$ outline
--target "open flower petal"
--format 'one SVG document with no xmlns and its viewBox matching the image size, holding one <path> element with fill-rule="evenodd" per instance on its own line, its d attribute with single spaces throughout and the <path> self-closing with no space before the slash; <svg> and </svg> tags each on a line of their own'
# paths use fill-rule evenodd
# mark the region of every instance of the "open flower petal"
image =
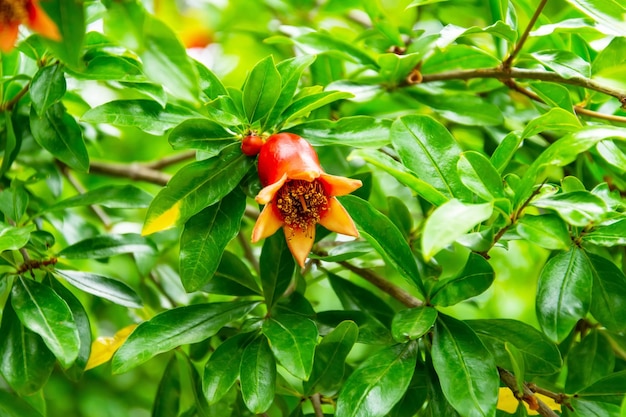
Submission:
<svg viewBox="0 0 626 417">
<path fill-rule="evenodd" d="M 252 242 L 256 242 L 262 239 L 272 235 L 283 225 L 282 219 L 278 216 L 272 203 L 268 203 L 263 209 L 257 220 L 252 233 Z"/>
<path fill-rule="evenodd" d="M 0 49 L 4 52 L 9 52 L 13 47 L 17 39 L 18 35 L 19 24 L 4 24 L 0 26 Z"/>
<path fill-rule="evenodd" d="M 287 180 L 287 176 L 288 175 L 284 174 L 281 179 L 276 182 L 265 187 L 258 193 L 254 200 L 260 204 L 266 204 L 273 200 L 275 195 L 285 183 Z"/>
<path fill-rule="evenodd" d="M 283 228 L 286 238 L 287 244 L 292 254 L 300 267 L 304 267 L 305 260 L 310 252 L 314 242 L 315 234 L 315 224 L 311 224 L 308 229 L 304 230 L 304 231 L 298 228 L 291 228 L 286 226 Z"/>
<path fill-rule="evenodd" d="M 330 175 L 325 173 L 322 174 L 320 179 L 325 186 L 326 189 L 330 196 L 341 196 L 349 194 L 357 189 L 363 185 L 361 181 L 345 177 Z"/>
<path fill-rule="evenodd" d="M 345 209 L 335 197 L 329 199 L 329 207 L 325 214 L 320 219 L 319 223 L 327 229 L 337 233 L 356 237 L 360 236 L 353 221 Z"/>
<path fill-rule="evenodd" d="M 62 40 L 57 26 L 43 10 L 39 4 L 38 0 L 32 0 L 28 2 L 28 18 L 26 25 L 36 32 L 47 38 L 57 41 Z"/>
</svg>

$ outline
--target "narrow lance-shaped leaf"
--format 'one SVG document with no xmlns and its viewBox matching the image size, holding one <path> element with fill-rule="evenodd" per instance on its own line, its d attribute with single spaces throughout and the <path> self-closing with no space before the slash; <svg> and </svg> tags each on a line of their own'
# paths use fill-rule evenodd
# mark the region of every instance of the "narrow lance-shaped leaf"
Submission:
<svg viewBox="0 0 626 417">
<path fill-rule="evenodd" d="M 275 104 L 279 97 L 277 93 L 281 87 L 281 77 L 276 68 L 272 57 L 269 56 L 256 64 L 245 83 L 243 94 L 243 101 L 246 114 L 249 122 L 252 123 L 263 118 L 268 114 Z"/>
<path fill-rule="evenodd" d="M 489 160 L 483 155 L 474 151 L 468 151 L 461 154 L 457 166 L 458 173 L 463 184 L 485 201 L 490 201 L 497 198 L 506 198 L 501 177 Z"/>
<path fill-rule="evenodd" d="M 414 340 L 419 338 L 426 334 L 434 326 L 438 313 L 436 309 L 428 306 L 423 306 L 412 308 L 399 311 L 394 317 L 391 328 L 394 339 L 398 342 L 405 342 L 408 340 Z"/>
<path fill-rule="evenodd" d="M 62 277 L 70 284 L 79 289 L 96 296 L 103 298 L 120 305 L 132 308 L 139 308 L 143 307 L 141 299 L 133 289 L 123 282 L 115 279 L 86 272 L 58 269 L 54 272 Z"/>
<path fill-rule="evenodd" d="M 276 363 L 273 355 L 266 338 L 261 336 L 247 346 L 243 353 L 240 369 L 241 383 L 241 391 L 244 402 L 249 410 L 256 414 L 265 412 L 271 405 L 274 399 L 276 379 Z"/>
<path fill-rule="evenodd" d="M 607 339 L 595 328 L 581 340 L 581 341 L 568 351 L 567 362 L 568 370 L 565 385 L 565 392 L 577 392 L 591 385 L 596 381 L 612 373 L 615 366 L 615 354 L 611 345 Z"/>
<path fill-rule="evenodd" d="M 29 90 L 33 106 L 38 114 L 45 112 L 50 106 L 58 101 L 64 96 L 66 89 L 66 84 L 63 71 L 61 65 L 52 65 L 41 68 L 35 75 L 31 83 Z"/>
<path fill-rule="evenodd" d="M 439 281 L 432 291 L 431 300 L 433 305 L 442 306 L 450 306 L 480 294 L 487 290 L 493 282 L 495 275 L 494 270 L 484 257 L 471 252 L 464 268 L 458 275 Z"/>
<path fill-rule="evenodd" d="M 170 359 L 161 378 L 153 405 L 152 417 L 165 417 L 178 415 L 180 406 L 181 396 L 181 379 L 180 370 L 177 357 L 174 354 Z"/>
<path fill-rule="evenodd" d="M 70 259 L 93 259 L 109 257 L 127 253 L 139 254 L 140 253 L 152 253 L 156 252 L 154 245 L 144 237 L 136 234 L 124 234 L 122 235 L 101 235 L 83 240 L 67 247 L 58 253 L 58 256 Z"/>
<path fill-rule="evenodd" d="M 219 345 L 211 355 L 204 368 L 203 387 L 203 391 L 209 403 L 214 404 L 224 397 L 236 381 L 239 376 L 240 367 L 244 349 L 245 349 L 250 339 L 250 334 L 239 334 L 225 340 L 221 345 Z"/>
<path fill-rule="evenodd" d="M 260 275 L 264 298 L 269 309 L 275 304 L 288 287 L 295 270 L 295 262 L 287 246 L 283 231 L 279 231 L 265 240 L 262 250 L 260 260 Z"/>
<path fill-rule="evenodd" d="M 339 145 L 350 146 L 356 148 L 380 148 L 389 144 L 389 132 L 391 125 L 391 121 L 387 119 L 378 119 L 368 116 L 350 116 L 348 117 L 343 117 L 338 120 L 334 121 L 323 119 L 306 121 L 303 123 L 290 127 L 289 131 L 304 138 L 314 146 L 335 145 Z"/>
<path fill-rule="evenodd" d="M 626 286 L 626 277 L 622 271 L 611 261 L 600 256 L 587 252 L 584 253 L 589 259 L 593 275 L 593 287 L 590 308 L 591 314 L 604 326 L 610 330 L 620 332 L 626 328 L 626 322 L 621 318 L 626 317 L 626 294 L 623 290 Z"/>
<path fill-rule="evenodd" d="M 219 124 L 211 120 L 200 118 L 193 118 L 186 120 L 174 128 L 168 136 L 168 140 L 174 149 L 198 149 L 209 152 L 217 152 L 224 148 L 235 140 L 235 135 L 225 129 Z"/>
<path fill-rule="evenodd" d="M 46 209 L 46 211 L 56 210 L 60 210 L 72 207 L 94 205 L 96 204 L 111 208 L 144 208 L 148 206 L 152 200 L 152 196 L 145 191 L 132 185 L 106 185 L 66 199 L 61 201 Z"/>
</svg>

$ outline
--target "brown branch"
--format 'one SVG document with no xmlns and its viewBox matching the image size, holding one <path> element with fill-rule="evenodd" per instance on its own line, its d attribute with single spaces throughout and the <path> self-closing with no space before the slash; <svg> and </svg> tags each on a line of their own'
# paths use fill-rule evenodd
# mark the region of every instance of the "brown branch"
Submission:
<svg viewBox="0 0 626 417">
<path fill-rule="evenodd" d="M 13 108 L 29 90 L 30 86 L 30 82 L 29 82 L 11 99 L 4 103 L 0 103 L 0 112 L 12 110 Z"/>
<path fill-rule="evenodd" d="M 535 393 L 537 393 L 552 399 L 559 404 L 565 404 L 569 398 L 568 394 L 560 393 L 556 393 L 547 389 L 540 387 L 533 383 L 528 383 L 527 385 L 529 389 Z"/>
<path fill-rule="evenodd" d="M 324 417 L 324 414 L 321 405 L 320 393 L 314 393 L 310 398 L 315 414 L 316 417 Z"/>
<path fill-rule="evenodd" d="M 58 161 L 56 162 L 60 168 L 62 173 L 75 190 L 80 194 L 84 194 L 86 191 L 85 187 L 81 184 L 79 180 L 73 176 L 68 167 L 64 164 Z M 106 229 L 109 229 L 112 223 L 111 219 L 103 209 L 98 205 L 89 205 L 89 207 L 92 211 L 100 220 L 103 224 Z"/>
<path fill-rule="evenodd" d="M 142 164 L 146 168 L 157 170 L 182 162 L 196 158 L 196 151 L 188 151 L 184 152 L 165 157 L 155 161 Z"/>
<path fill-rule="evenodd" d="M 159 171 L 154 169 L 145 167 L 143 164 L 137 163 L 126 164 L 122 163 L 106 162 L 90 161 L 90 173 L 98 173 L 111 176 L 120 177 L 143 181 L 158 185 L 165 186 L 171 178 L 171 175 Z"/>
<path fill-rule="evenodd" d="M 547 0 L 541 0 L 541 1 L 530 20 L 524 32 L 520 38 L 511 54 L 507 58 L 502 64 L 503 68 L 511 68 L 513 60 L 515 59 L 521 50 L 527 39 L 530 33 L 547 2 Z"/>
<path fill-rule="evenodd" d="M 400 287 L 399 287 L 382 277 L 369 270 L 361 268 L 344 261 L 338 262 L 338 264 L 356 274 L 399 301 L 406 306 L 410 308 L 422 306 L 423 302 Z"/>
<path fill-rule="evenodd" d="M 516 378 L 513 374 L 503 369 L 498 367 L 498 371 L 500 376 L 500 380 L 512 391 L 515 397 L 528 403 L 530 408 L 536 411 L 541 415 L 545 417 L 559 417 L 556 413 L 540 399 L 535 394 L 528 386 L 525 382 L 523 385 L 523 392 L 519 392 Z"/>
</svg>

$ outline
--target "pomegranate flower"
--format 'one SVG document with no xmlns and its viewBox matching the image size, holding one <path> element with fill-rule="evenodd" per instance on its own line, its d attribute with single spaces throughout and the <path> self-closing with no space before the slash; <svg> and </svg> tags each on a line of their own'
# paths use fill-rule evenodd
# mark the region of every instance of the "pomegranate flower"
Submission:
<svg viewBox="0 0 626 417">
<path fill-rule="evenodd" d="M 255 225 L 252 235 L 252 241 L 256 242 L 275 233 L 279 228 L 283 227 L 289 249 L 300 266 L 304 266 L 304 262 L 312 247 L 315 236 L 315 227 L 317 223 L 332 231 L 343 234 L 358 237 L 358 232 L 353 221 L 345 209 L 335 197 L 351 193 L 362 185 L 361 181 L 327 174 L 321 168 L 317 154 L 308 142 L 295 134 L 279 133 L 269 137 L 260 150 L 258 161 L 258 173 L 263 188 L 256 197 L 257 202 L 265 205 Z"/>
<path fill-rule="evenodd" d="M 4 52 L 9 52 L 13 47 L 17 39 L 19 24 L 26 24 L 29 28 L 45 37 L 58 41 L 61 37 L 56 25 L 43 10 L 40 5 L 38 0 L 0 0 L 0 49 Z"/>
</svg>

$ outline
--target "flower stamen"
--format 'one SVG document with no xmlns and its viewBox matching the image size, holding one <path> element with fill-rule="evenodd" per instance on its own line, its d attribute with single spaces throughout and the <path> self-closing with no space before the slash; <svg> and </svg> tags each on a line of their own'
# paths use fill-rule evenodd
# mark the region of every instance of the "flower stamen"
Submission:
<svg viewBox="0 0 626 417">
<path fill-rule="evenodd" d="M 0 2 L 0 23 L 5 24 L 10 24 L 23 21 L 27 18 L 28 14 L 27 7 L 27 1 L 23 0 L 4 0 Z"/>
<path fill-rule="evenodd" d="M 292 180 L 285 183 L 285 185 L 278 191 L 276 199 L 276 206 L 286 226 L 291 230 L 298 229 L 302 231 L 307 231 L 312 226 L 319 221 L 321 217 L 328 208 L 328 199 L 324 192 L 322 184 L 317 180 L 309 182 L 304 180 Z"/>
</svg>

